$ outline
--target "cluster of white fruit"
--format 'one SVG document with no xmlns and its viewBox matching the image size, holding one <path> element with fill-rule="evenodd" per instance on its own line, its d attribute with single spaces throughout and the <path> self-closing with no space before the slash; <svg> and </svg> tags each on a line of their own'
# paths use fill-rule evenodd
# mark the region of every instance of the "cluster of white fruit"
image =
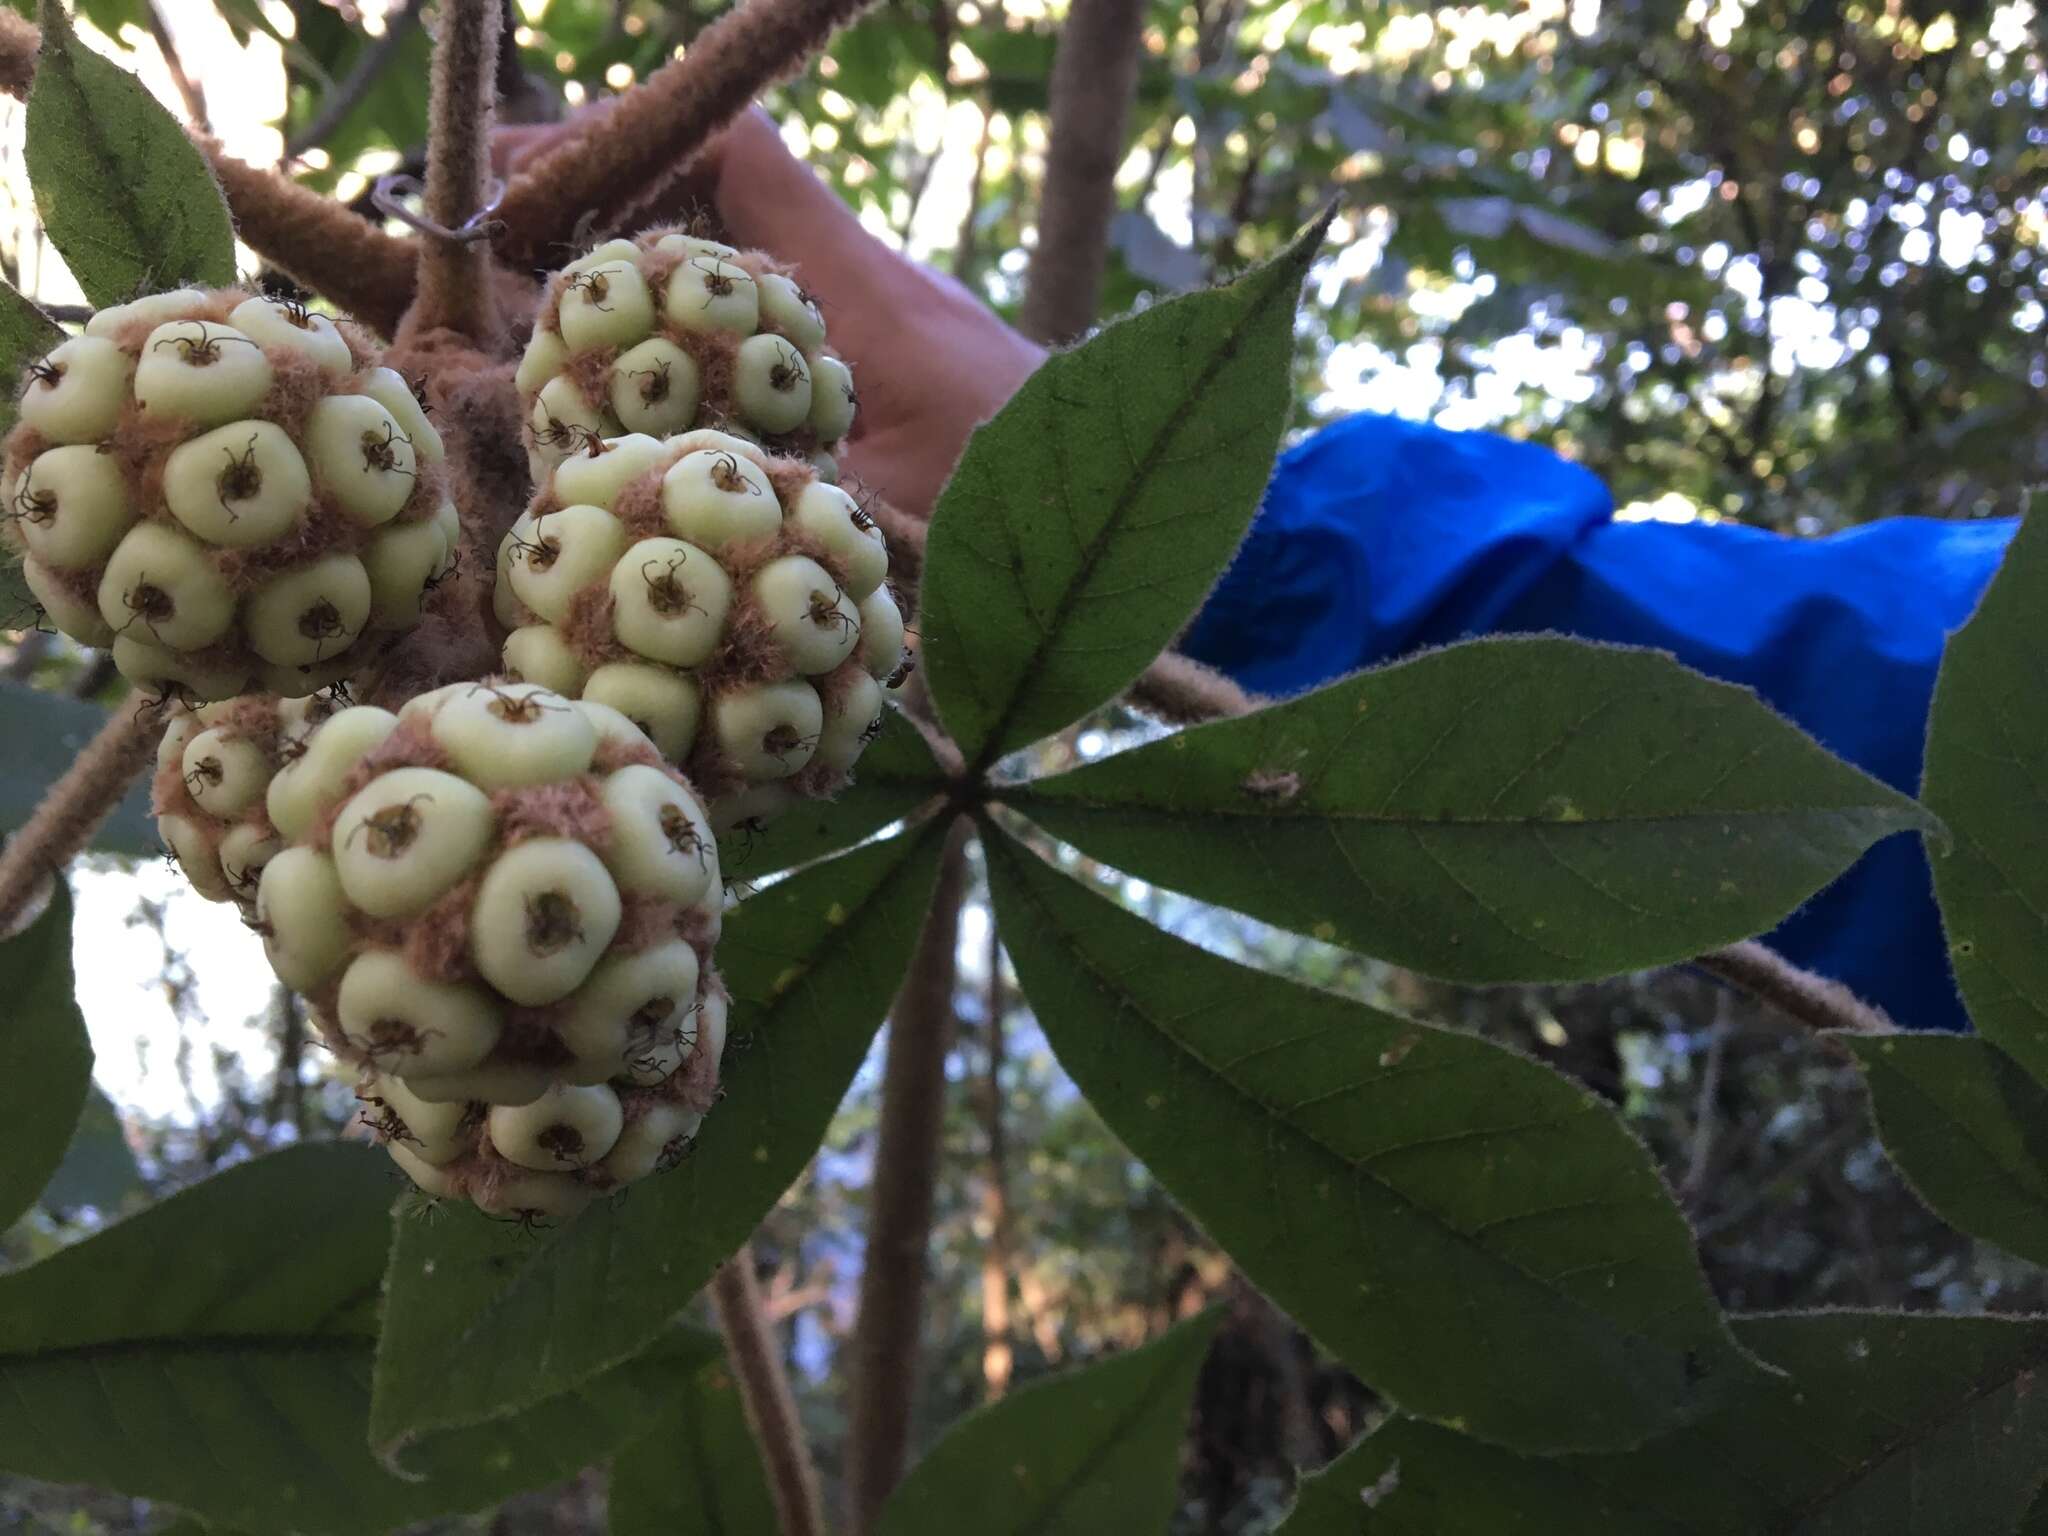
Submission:
<svg viewBox="0 0 2048 1536">
<path fill-rule="evenodd" d="M 455 683 L 411 700 L 396 714 L 367 706 L 345 707 L 317 726 L 268 784 L 267 813 L 286 845 L 261 868 L 252 918 L 278 976 L 309 999 L 328 1045 L 365 1072 L 359 1094 L 394 1160 L 430 1195 L 465 1195 L 488 1212 L 528 1219 L 560 1217 L 680 1156 L 716 1093 L 728 1004 L 711 962 L 721 923 L 722 889 L 715 841 L 700 801 L 641 731 L 613 709 L 517 681 Z"/>
<path fill-rule="evenodd" d="M 515 377 L 525 411 L 533 479 L 590 441 L 633 433 L 669 438 L 702 424 L 770 444 L 778 455 L 810 458 L 828 480 L 838 476 L 829 448 L 852 428 L 856 395 L 847 365 L 825 350 L 826 330 L 815 304 L 771 257 L 674 230 L 653 230 L 634 238 L 607 241 L 554 276 L 543 295 L 539 321 Z"/>
<path fill-rule="evenodd" d="M 30 590 L 54 627 L 84 644 L 110 647 L 116 666 L 139 687 L 199 700 L 222 700 L 252 689 L 287 698 L 307 696 L 361 668 L 385 639 L 417 623 L 424 593 L 454 557 L 457 515 L 443 488 L 441 441 L 402 376 L 383 366 L 358 332 L 298 306 L 233 290 L 182 289 L 106 309 L 26 371 L 17 424 L 5 440 L 0 502 Z"/>
</svg>

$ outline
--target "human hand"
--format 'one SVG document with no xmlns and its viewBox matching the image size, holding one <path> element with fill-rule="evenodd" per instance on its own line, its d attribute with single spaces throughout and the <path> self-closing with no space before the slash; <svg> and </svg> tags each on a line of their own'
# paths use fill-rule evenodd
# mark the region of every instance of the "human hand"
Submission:
<svg viewBox="0 0 2048 1536">
<path fill-rule="evenodd" d="M 820 305 L 832 347 L 853 366 L 860 407 L 854 429 L 838 455 L 848 472 L 906 513 L 926 519 L 973 429 L 995 413 L 1045 358 L 1045 352 L 1008 326 L 956 281 L 898 254 L 869 233 L 840 198 L 785 147 L 771 117 L 755 108 L 715 139 L 692 168 L 691 182 L 708 190 L 731 241 L 797 264 L 799 281 Z M 566 124 L 500 130 L 495 159 L 508 175 L 587 125 L 581 117 Z"/>
</svg>

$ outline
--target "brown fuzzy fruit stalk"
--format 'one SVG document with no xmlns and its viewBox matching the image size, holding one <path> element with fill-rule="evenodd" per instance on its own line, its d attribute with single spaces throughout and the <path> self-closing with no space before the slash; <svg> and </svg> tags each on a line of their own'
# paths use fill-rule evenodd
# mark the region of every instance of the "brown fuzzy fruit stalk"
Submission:
<svg viewBox="0 0 2048 1536">
<path fill-rule="evenodd" d="M 418 621 L 423 597 L 454 556 L 458 519 L 444 486 L 442 443 L 406 384 L 352 325 L 244 291 L 182 289 L 106 309 L 25 372 L 17 424 L 5 439 L 0 501 L 31 592 L 56 628 L 84 644 L 111 647 L 116 666 L 141 689 L 211 702 L 253 691 L 300 698 L 347 677 Z"/>
<path fill-rule="evenodd" d="M 606 242 L 554 275 L 544 291 L 533 336 L 516 373 L 534 482 L 543 482 L 549 469 L 592 441 L 634 433 L 665 439 L 697 427 L 717 427 L 765 445 L 778 455 L 808 459 L 829 482 L 838 480 L 830 450 L 852 427 L 856 396 L 849 367 L 825 348 L 826 328 L 815 304 L 773 258 L 669 229 Z"/>
<path fill-rule="evenodd" d="M 555 466 L 500 547 L 494 599 L 507 671 L 566 694 L 605 703 L 629 716 L 704 794 L 720 832 L 757 826 L 801 797 L 836 793 L 882 722 L 884 688 L 902 680 L 903 619 L 887 581 L 888 553 L 881 531 L 852 496 L 819 478 L 811 465 L 715 430 L 697 430 L 664 441 L 638 434 L 595 440 Z"/>
<path fill-rule="evenodd" d="M 341 706 L 324 694 L 284 702 L 265 696 L 247 696 L 197 707 L 176 706 L 159 746 L 151 796 L 162 845 L 201 896 L 212 901 L 233 901 L 252 914 L 262 868 L 284 845 L 268 809 L 268 795 L 276 773 L 303 756 L 310 733 Z"/>
<path fill-rule="evenodd" d="M 262 870 L 254 922 L 279 977 L 308 998 L 327 1045 L 361 1069 L 366 1118 L 416 1184 L 433 1196 L 466 1196 L 488 1212 L 531 1220 L 571 1215 L 593 1196 L 633 1181 L 679 1157 L 716 1095 L 727 999 L 711 963 L 724 899 L 715 843 L 697 795 L 640 731 L 616 711 L 518 681 L 455 683 L 410 701 L 396 716 L 368 706 L 340 710 L 310 734 L 302 756 L 271 781 L 270 812 L 289 842 Z"/>
</svg>

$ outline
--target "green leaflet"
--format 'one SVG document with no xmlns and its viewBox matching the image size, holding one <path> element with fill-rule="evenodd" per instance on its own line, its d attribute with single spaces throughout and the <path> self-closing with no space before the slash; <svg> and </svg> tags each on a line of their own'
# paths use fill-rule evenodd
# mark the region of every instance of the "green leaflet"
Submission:
<svg viewBox="0 0 2048 1536">
<path fill-rule="evenodd" d="M 612 1461 L 608 1504 L 611 1536 L 756 1536 L 777 1530 L 777 1517 L 757 1448 L 745 1419 L 737 1383 L 721 1359 L 704 1366 L 679 1391 L 671 1387 L 653 1430 L 624 1448 Z"/>
<path fill-rule="evenodd" d="M 1292 331 L 1296 296 L 1329 221 L 1326 213 L 1277 258 L 1220 289 L 1168 299 L 1049 359 L 971 440 L 933 515 L 921 600 L 925 663 L 939 713 L 971 766 L 981 767 L 1074 721 L 1127 687 L 1173 638 L 1228 563 L 1258 506 L 1291 404 Z"/>
<path fill-rule="evenodd" d="M 999 837 L 985 837 L 998 925 L 1027 996 L 1059 1059 L 1109 1126 L 1265 1292 L 1369 1383 L 1411 1411 L 1520 1448 L 1548 1451 L 1625 1446 L 1708 1413 L 1750 1374 L 1700 1276 L 1686 1226 L 1642 1150 L 1602 1101 L 1550 1070 L 1478 1038 L 1414 1023 L 1217 958 L 1163 933 Z"/>
<path fill-rule="evenodd" d="M 1544 637 L 1471 641 L 1347 679 L 1285 704 L 1190 730 L 1004 795 L 1040 825 L 1098 859 L 1171 888 L 1434 975 L 1472 983 L 1587 979 L 1681 960 L 1768 928 L 1889 833 L 1933 825 L 1918 805 L 1828 754 L 1745 690 L 1691 673 L 1664 654 Z"/>
<path fill-rule="evenodd" d="M 11 1225 L 34 1201 L 63 1159 L 90 1089 L 93 1053 L 74 995 L 72 956 L 72 899 L 61 877 L 55 884 L 48 909 L 23 933 L 0 944 L 0 1052 L 0 1125 L 7 1129 L 7 1154 L 0 1161 L 0 1230 Z"/>
</svg>

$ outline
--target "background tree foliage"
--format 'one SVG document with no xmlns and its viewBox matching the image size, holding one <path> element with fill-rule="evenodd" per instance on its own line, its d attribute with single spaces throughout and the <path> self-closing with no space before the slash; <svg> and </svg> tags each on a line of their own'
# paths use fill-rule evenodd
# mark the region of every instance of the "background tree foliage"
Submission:
<svg viewBox="0 0 2048 1536">
<path fill-rule="evenodd" d="M 1103 314 L 1115 314 L 1271 256 L 1334 193 L 1344 204 L 1295 331 L 1301 426 L 1382 401 L 1547 441 L 1606 477 L 1620 503 L 1659 502 L 1806 533 L 1905 512 L 1961 517 L 2011 511 L 2048 464 L 2037 404 L 2048 379 L 2041 287 L 2048 94 L 2036 14 L 2027 4 L 1740 4 L 1733 1 L 1366 8 L 1336 0 L 1152 3 Z M 1375 1399 L 1252 1291 L 1083 1102 L 1020 1007 L 1012 971 L 989 948 L 980 870 L 965 930 L 938 1217 L 919 1443 L 975 1405 L 1073 1361 L 1155 1340 L 1210 1302 L 1224 1318 L 1199 1386 L 1176 1530 L 1269 1529 L 1301 1468 L 1327 1463 L 1371 1421 Z M 1473 1030 L 1549 1061 L 1622 1110 L 1689 1209 L 1715 1296 L 1732 1309 L 1827 1305 L 2012 1310 L 2048 1302 L 2040 1270 L 1945 1227 L 1914 1199 L 1875 1141 L 1856 1069 L 1839 1054 L 1696 978 L 1671 971 L 1566 988 L 1455 989 L 1105 874 L 1084 862 L 1080 874 L 1177 934 L 1363 1000 Z M 877 230 L 946 267 L 1006 314 L 1019 304 L 1044 167 L 1046 93 L 1060 10 L 1036 0 L 890 0 L 770 103 L 813 161 Z M 283 1069 L 230 1052 L 189 1004 L 191 973 L 166 934 L 162 985 L 181 1029 L 174 1069 L 214 1055 L 223 1091 L 192 1091 L 190 1113 L 162 1122 L 92 1105 L 51 1191 L 0 1240 L 11 1265 L 47 1254 L 118 1212 L 256 1150 L 337 1132 L 353 1109 L 281 995 L 267 1019 Z M 427 39 L 414 2 L 371 14 L 311 0 L 220 0 L 235 35 L 274 37 L 290 87 L 279 131 L 310 184 L 362 198 L 365 170 L 416 168 L 425 131 Z M 845 1341 L 869 1193 L 878 1085 L 871 1061 L 837 1115 L 825 1148 L 759 1240 L 807 1415 L 823 1447 L 843 1442 Z M 507 116 L 547 121 L 646 74 L 724 8 L 637 0 L 507 0 L 519 45 Z M 148 1508 L 8 1479 L 0 1503 L 25 1528 L 152 1529 Z M 15 631 L 6 681 L 97 697 L 110 679 L 89 657 Z M 84 0 L 82 17 L 145 56 L 177 36 L 177 6 Z M 1040 751 L 1047 772 L 1141 738 L 1150 726 L 1113 709 Z M 505 1529 L 596 1529 L 586 1484 L 515 1504 Z M 186 67 L 188 116 L 224 83 Z M 135 920 L 165 935 L 162 905 L 138 899 Z"/>
</svg>

